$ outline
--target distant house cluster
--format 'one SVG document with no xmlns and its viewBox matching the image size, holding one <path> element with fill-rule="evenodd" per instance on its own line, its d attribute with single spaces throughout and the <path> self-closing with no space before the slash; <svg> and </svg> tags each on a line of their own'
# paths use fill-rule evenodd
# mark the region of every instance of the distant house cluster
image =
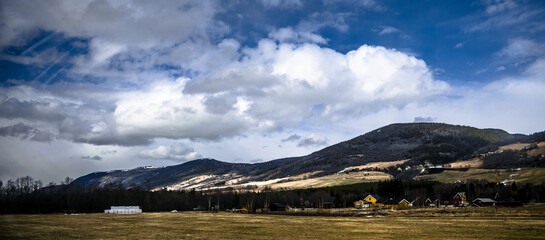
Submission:
<svg viewBox="0 0 545 240">
<path fill-rule="evenodd" d="M 394 199 L 394 198 L 383 197 L 375 194 L 376 195 L 369 194 L 362 200 L 354 202 L 354 206 L 357 208 L 381 207 L 388 208 L 401 208 L 412 207 L 415 201 L 406 196 L 402 196 Z"/>
<path fill-rule="evenodd" d="M 104 213 L 121 214 L 133 214 L 142 213 L 142 211 L 139 206 L 111 206 L 111 208 L 104 211 Z"/>
<path fill-rule="evenodd" d="M 450 193 L 440 194 L 433 198 L 412 198 L 407 196 L 403 196 L 396 198 L 383 197 L 375 194 L 369 194 L 362 200 L 355 201 L 353 206 L 359 209 L 364 208 L 376 207 L 391 208 L 425 207 L 450 207 L 473 206 L 481 207 L 490 206 L 507 206 L 511 207 L 522 206 L 522 203 L 517 201 L 502 199 L 497 193 L 493 196 L 481 196 L 472 200 L 471 202 L 468 201 L 465 192 L 459 192 L 455 193 Z"/>
</svg>

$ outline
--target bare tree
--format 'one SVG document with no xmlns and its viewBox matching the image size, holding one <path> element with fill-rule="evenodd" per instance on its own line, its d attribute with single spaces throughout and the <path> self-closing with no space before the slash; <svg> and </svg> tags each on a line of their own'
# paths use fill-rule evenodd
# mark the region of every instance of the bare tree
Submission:
<svg viewBox="0 0 545 240">
<path fill-rule="evenodd" d="M 69 185 L 73 180 L 73 179 L 67 176 L 63 182 L 61 183 L 64 185 Z"/>
<path fill-rule="evenodd" d="M 42 188 L 42 184 L 43 185 L 41 180 L 37 180 L 36 182 L 35 180 L 32 187 L 33 191 L 37 191 L 38 189 Z"/>
<path fill-rule="evenodd" d="M 208 194 L 207 192 L 206 197 L 208 201 L 208 211 L 211 211 L 211 208 L 212 196 L 209 192 Z"/>
</svg>

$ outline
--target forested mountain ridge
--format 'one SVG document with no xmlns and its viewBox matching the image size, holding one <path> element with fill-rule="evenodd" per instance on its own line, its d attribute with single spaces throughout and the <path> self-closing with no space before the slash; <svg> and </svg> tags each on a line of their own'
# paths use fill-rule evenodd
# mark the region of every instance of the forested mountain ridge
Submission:
<svg viewBox="0 0 545 240">
<path fill-rule="evenodd" d="M 175 189 L 200 189 L 234 187 L 248 187 L 255 183 L 287 181 L 293 180 L 295 176 L 302 176 L 306 179 L 327 176 L 343 170 L 372 163 L 402 161 L 396 168 L 413 170 L 426 165 L 442 165 L 466 159 L 498 149 L 498 146 L 516 142 L 531 142 L 542 136 L 542 133 L 532 135 L 510 134 L 503 130 L 497 129 L 480 129 L 472 127 L 435 123 L 406 123 L 404 124 L 392 124 L 340 143 L 330 146 L 306 156 L 279 159 L 261 163 L 250 164 L 242 163 L 229 163 L 211 159 L 201 159 L 191 161 L 178 165 L 157 168 L 143 167 L 130 170 L 91 173 L 76 179 L 72 184 L 87 187 L 112 187 L 156 189 L 166 188 Z M 406 171 L 404 178 L 413 177 L 416 171 Z M 394 171 L 389 173 L 394 176 L 400 174 Z"/>
</svg>

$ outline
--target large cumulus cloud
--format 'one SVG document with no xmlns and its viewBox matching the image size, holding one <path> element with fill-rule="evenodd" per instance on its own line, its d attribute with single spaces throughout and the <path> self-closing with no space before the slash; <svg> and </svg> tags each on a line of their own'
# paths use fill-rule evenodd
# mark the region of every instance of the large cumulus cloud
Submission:
<svg viewBox="0 0 545 240">
<path fill-rule="evenodd" d="M 32 101 L 23 102 L 15 98 L 4 101 L 2 110 L 6 118 L 26 118 L 30 120 L 57 121 L 59 138 L 99 145 L 134 145 L 149 144 L 154 138 L 214 140 L 256 132 L 276 131 L 295 126 L 306 119 L 312 118 L 324 122 L 336 121 L 351 116 L 364 116 L 385 107 L 393 106 L 400 108 L 411 102 L 426 102 L 431 97 L 449 90 L 448 84 L 434 79 L 425 62 L 393 49 L 366 45 L 345 54 L 313 44 L 291 44 L 275 42 L 269 39 L 263 39 L 256 48 L 235 49 L 240 46 L 232 39 L 229 44 L 242 56 L 221 67 L 214 68 L 193 78 L 171 78 L 157 79 L 137 89 L 119 89 L 106 102 L 94 98 L 102 89 L 92 90 L 77 96 L 68 94 L 63 91 L 44 93 L 42 98 L 34 96 Z M 14 113 L 15 105 L 29 110 Z M 78 92 L 78 84 L 70 85 L 70 90 Z M 218 45 L 226 45 L 225 40 Z"/>
</svg>

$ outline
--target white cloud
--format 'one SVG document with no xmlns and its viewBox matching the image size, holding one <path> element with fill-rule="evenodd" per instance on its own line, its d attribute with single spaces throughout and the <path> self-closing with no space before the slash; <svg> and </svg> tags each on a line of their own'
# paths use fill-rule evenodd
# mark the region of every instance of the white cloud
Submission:
<svg viewBox="0 0 545 240">
<path fill-rule="evenodd" d="M 357 116 L 371 113 L 382 106 L 394 105 L 400 107 L 411 101 L 423 101 L 429 97 L 449 90 L 448 84 L 434 79 L 426 64 L 422 61 L 392 49 L 365 45 L 356 50 L 343 54 L 311 44 L 296 45 L 286 44 L 277 44 L 269 40 L 262 40 L 256 49 L 244 49 L 245 57 L 218 71 L 214 71 L 203 77 L 190 80 L 183 91 L 188 94 L 203 94 L 207 96 L 215 96 L 230 97 L 244 95 L 251 104 L 245 115 L 256 121 L 253 123 L 259 125 L 258 129 L 281 129 L 295 124 L 305 118 L 314 116 L 326 121 L 338 119 L 348 115 Z M 329 94 L 334 91 L 338 94 Z"/>
<path fill-rule="evenodd" d="M 413 122 L 419 123 L 420 122 L 433 122 L 437 119 L 433 117 L 415 117 Z"/>
<path fill-rule="evenodd" d="M 294 31 L 290 26 L 286 28 L 281 28 L 277 30 L 270 33 L 269 36 L 270 38 L 278 41 L 284 43 L 284 42 L 303 43 L 307 42 L 309 43 L 324 44 L 328 41 L 321 36 L 310 32 L 298 32 Z"/>
<path fill-rule="evenodd" d="M 21 101 L 16 98 L 6 97 L 0 101 L 0 117 L 11 119 L 31 119 L 43 121 L 58 121 L 64 119 L 66 116 L 63 109 L 64 105 L 60 102 L 53 99 L 43 99 L 40 101 Z"/>
<path fill-rule="evenodd" d="M 380 29 L 375 31 L 379 32 L 378 33 L 378 35 L 382 35 L 395 33 L 400 32 L 400 30 L 394 27 L 390 26 L 381 26 L 379 27 Z"/>
<path fill-rule="evenodd" d="M 233 40 L 224 40 L 212 51 L 229 51 L 224 55 L 211 54 L 210 60 L 215 58 L 224 62 L 223 66 L 210 68 L 207 72 L 192 79 L 164 77 L 157 75 L 148 75 L 150 82 L 136 89 L 124 88 L 108 90 L 87 84 L 61 82 L 40 90 L 29 85 L 0 89 L 5 97 L 0 106 L 0 116 L 15 121 L 20 120 L 40 122 L 55 130 L 50 134 L 38 139 L 50 139 L 54 134 L 60 139 L 97 145 L 117 145 L 128 146 L 149 144 L 156 138 L 204 140 L 217 140 L 251 133 L 278 131 L 296 126 L 300 122 L 309 119 L 325 123 L 349 117 L 370 115 L 386 106 L 402 107 L 411 102 L 424 102 L 449 90 L 448 84 L 435 80 L 424 61 L 395 50 L 382 47 L 362 45 L 359 49 L 344 54 L 312 44 L 278 44 L 266 38 L 255 48 L 245 48 L 239 51 L 239 43 Z"/>
<path fill-rule="evenodd" d="M 381 36 L 393 34 L 397 35 L 400 37 L 405 39 L 409 39 L 410 37 L 410 36 L 400 30 L 399 29 L 392 26 L 379 26 L 378 28 L 372 29 L 372 31 L 377 32 L 378 35 Z"/>
<path fill-rule="evenodd" d="M 95 156 L 90 157 L 92 156 L 84 156 L 80 157 L 83 159 L 92 160 L 98 161 L 103 160 L 101 159 L 103 158 L 98 155 L 93 155 Z"/>
<path fill-rule="evenodd" d="M 54 66 L 63 62 L 66 66 L 53 72 L 53 78 L 62 71 L 67 73 L 71 78 L 78 79 L 89 76 L 117 84 L 121 82 L 140 83 L 148 81 L 146 75 L 157 74 L 169 75 L 165 72 L 155 73 L 157 66 L 164 64 L 168 66 L 189 67 L 200 66 L 201 69 L 195 68 L 191 71 L 201 71 L 204 66 L 194 56 L 199 56 L 203 53 L 213 53 L 207 49 L 211 41 L 215 41 L 229 31 L 229 27 L 214 17 L 221 8 L 213 1 L 188 0 L 176 1 L 161 0 L 152 2 L 128 1 L 98 1 L 88 0 L 75 2 L 59 0 L 55 0 L 47 3 L 22 0 L 23 1 L 3 1 L 0 16 L 0 48 L 11 46 L 26 46 L 24 53 L 33 56 L 0 54 L 0 58 L 20 63 L 35 64 L 46 68 L 33 80 L 40 80 Z M 74 48 L 59 50 L 63 42 L 71 42 Z M 213 63 L 214 56 L 204 55 L 203 59 L 209 57 L 208 63 Z M 40 44 L 47 47 L 44 51 L 35 47 Z M 35 44 L 28 46 L 31 41 L 40 40 Z M 179 59 L 179 55 L 184 55 L 187 59 Z M 193 52 L 193 56 L 188 53 L 187 48 Z M 176 49 L 180 49 L 183 53 L 179 53 Z M 44 37 L 42 33 L 50 34 Z"/>
<path fill-rule="evenodd" d="M 165 159 L 177 161 L 187 161 L 196 159 L 202 156 L 192 148 L 190 148 L 182 144 L 174 144 L 168 147 L 166 146 L 159 146 L 153 149 L 141 151 L 138 155 L 139 157 L 149 159 Z"/>
<path fill-rule="evenodd" d="M 326 137 L 316 134 L 313 133 L 303 138 L 298 142 L 297 146 L 300 147 L 316 147 L 323 146 L 327 145 L 328 142 Z"/>
<path fill-rule="evenodd" d="M 500 56 L 506 56 L 517 59 L 531 57 L 537 57 L 545 55 L 545 44 L 536 43 L 535 41 L 521 38 L 517 38 L 509 40 L 509 44 L 499 51 Z"/>
<path fill-rule="evenodd" d="M 487 14 L 492 15 L 503 12 L 503 11 L 515 8 L 517 5 L 516 3 L 510 0 L 488 0 L 486 1 L 485 2 L 486 6 L 486 10 L 485 10 Z"/>
<path fill-rule="evenodd" d="M 351 15 L 348 13 L 340 13 L 322 12 L 318 12 L 310 15 L 305 19 L 299 22 L 295 28 L 299 32 L 309 32 L 314 33 L 323 28 L 329 27 L 341 32 L 347 32 L 349 29 L 349 27 L 345 20 Z"/>
<path fill-rule="evenodd" d="M 465 30 L 469 32 L 482 31 L 508 27 L 525 31 L 532 31 L 535 27 L 535 25 L 543 25 L 542 20 L 537 17 L 542 15 L 545 10 L 544 8 L 530 5 L 518 6 L 513 2 L 508 0 L 509 1 L 485 1 L 486 8 L 484 13 L 481 14 L 468 19 L 472 20 L 470 24 L 472 25 Z M 486 20 L 481 21 L 482 17 Z"/>
<path fill-rule="evenodd" d="M 458 43 L 453 47 L 456 48 L 462 48 L 464 45 L 464 43 Z"/>
<path fill-rule="evenodd" d="M 338 4 L 341 2 L 345 3 L 349 3 L 350 5 L 358 7 L 362 7 L 366 9 L 369 9 L 377 11 L 382 11 L 386 9 L 385 7 L 375 0 L 323 0 L 324 5 L 333 5 Z"/>
<path fill-rule="evenodd" d="M 303 6 L 303 2 L 300 0 L 259 0 L 264 6 L 268 7 L 272 7 L 291 8 L 299 8 Z"/>
<path fill-rule="evenodd" d="M 234 136 L 242 133 L 249 128 L 253 120 L 247 117 L 240 109 L 244 107 L 243 98 L 237 98 L 230 104 L 225 105 L 226 110 L 222 111 L 217 109 L 213 110 L 206 108 L 207 95 L 199 94 L 188 95 L 182 93 L 187 79 L 180 78 L 174 82 L 166 81 L 156 81 L 149 90 L 122 93 L 113 115 L 117 132 L 123 136 L 143 137 L 150 139 L 160 137 L 174 139 L 182 138 L 195 139 L 209 139 L 216 140 L 220 138 Z"/>
<path fill-rule="evenodd" d="M 30 33 L 39 29 L 54 32 L 61 32 L 68 37 L 97 38 L 111 44 L 121 44 L 127 46 L 136 46 L 142 48 L 151 48 L 160 45 L 168 45 L 185 39 L 193 34 L 203 34 L 209 29 L 202 29 L 214 24 L 213 16 L 215 12 L 213 4 L 209 1 L 167 1 L 141 2 L 95 1 L 63 1 L 41 2 L 18 0 L 16 1 L 3 1 L 2 23 L 0 45 L 7 45 L 23 44 Z"/>
<path fill-rule="evenodd" d="M 472 126 L 483 128 L 500 128 L 512 133 L 520 133 L 529 134 L 539 131 L 543 131 L 543 125 L 541 120 L 545 118 L 544 112 L 537 109 L 545 103 L 543 96 L 545 87 L 545 80 L 542 76 L 545 72 L 545 59 L 541 58 L 534 62 L 521 74 L 494 81 L 484 87 L 476 89 L 469 89 L 465 88 L 453 89 L 454 93 L 451 97 L 447 96 L 439 97 L 434 100 L 424 104 L 409 104 L 402 108 L 384 108 L 377 112 L 361 118 L 351 120 L 347 123 L 338 123 L 348 126 L 372 126 L 371 128 L 380 127 L 386 122 L 390 123 L 397 122 L 408 122 L 416 120 L 415 116 L 433 116 L 433 121 Z"/>
<path fill-rule="evenodd" d="M 291 135 L 288 137 L 284 139 L 282 139 L 282 142 L 284 142 L 297 141 L 301 139 L 301 136 L 297 135 L 298 134 L 295 134 Z"/>
</svg>

